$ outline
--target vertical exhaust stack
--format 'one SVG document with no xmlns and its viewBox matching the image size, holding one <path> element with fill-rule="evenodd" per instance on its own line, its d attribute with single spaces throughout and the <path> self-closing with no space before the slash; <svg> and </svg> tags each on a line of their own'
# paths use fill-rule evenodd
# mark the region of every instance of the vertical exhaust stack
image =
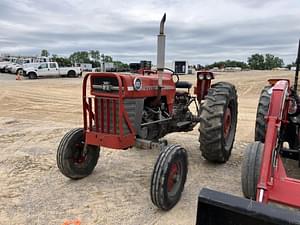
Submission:
<svg viewBox="0 0 300 225">
<path fill-rule="evenodd" d="M 166 20 L 166 13 L 165 13 L 161 20 L 160 25 L 160 32 L 158 36 L 157 43 L 157 61 L 158 79 L 158 85 L 161 89 L 162 85 L 162 75 L 165 65 L 165 41 L 166 37 L 164 33 L 164 24 Z"/>
<path fill-rule="evenodd" d="M 299 38 L 298 51 L 296 62 L 296 68 L 295 75 L 294 86 L 294 90 L 297 94 L 298 80 L 299 69 L 300 59 L 300 40 Z"/>
</svg>

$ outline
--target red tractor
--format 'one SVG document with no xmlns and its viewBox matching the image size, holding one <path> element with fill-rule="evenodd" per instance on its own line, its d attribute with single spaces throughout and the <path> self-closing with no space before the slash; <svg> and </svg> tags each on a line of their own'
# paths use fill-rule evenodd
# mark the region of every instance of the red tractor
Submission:
<svg viewBox="0 0 300 225">
<path fill-rule="evenodd" d="M 197 221 L 197 225 L 230 225 L 234 224 L 245 225 L 259 224 L 260 225 L 300 225 L 300 216 L 299 212 L 288 210 L 273 206 L 262 204 L 272 202 L 278 203 L 298 208 L 300 208 L 300 180 L 290 177 L 285 168 L 287 163 L 283 163 L 283 158 L 297 160 L 300 166 L 300 99 L 297 92 L 300 55 L 300 40 L 299 42 L 296 71 L 293 87 L 291 86 L 290 81 L 286 79 L 271 79 L 268 84 L 261 92 L 256 116 L 255 141 L 247 146 L 243 160 L 241 177 L 243 194 L 248 199 L 244 199 L 226 194 L 206 189 L 201 191 L 199 197 Z"/>
<path fill-rule="evenodd" d="M 151 181 L 151 199 L 156 206 L 164 210 L 172 208 L 180 199 L 186 179 L 188 167 L 187 153 L 185 149 L 179 145 L 167 145 L 167 141 L 161 139 L 167 134 L 173 132 L 189 132 L 201 121 L 199 129 L 200 135 L 200 149 L 204 157 L 209 161 L 223 163 L 229 159 L 234 142 L 237 120 L 237 96 L 235 87 L 229 83 L 221 82 L 211 85 L 214 75 L 210 72 L 197 72 L 197 84 L 194 88 L 194 95 L 190 94 L 193 84 L 179 80 L 179 76 L 171 70 L 164 68 L 165 54 L 165 43 L 164 26 L 166 15 L 161 20 L 158 42 L 157 71 L 145 70 L 138 74 L 114 73 L 89 73 L 84 77 L 82 98 L 83 104 L 83 128 L 74 129 L 70 131 L 62 138 L 57 151 L 57 164 L 62 174 L 72 179 L 81 179 L 92 173 L 98 161 L 100 150 L 100 146 L 120 150 L 128 149 L 135 146 L 150 149 L 154 147 L 162 148 L 154 168 Z M 190 109 L 191 104 L 197 109 L 195 115 Z"/>
<path fill-rule="evenodd" d="M 285 79 L 273 79 L 269 80 L 269 85 L 263 88 L 259 101 L 257 111 L 255 133 L 255 142 L 250 144 L 246 150 L 242 170 L 242 188 L 245 197 L 257 200 L 257 201 L 266 203 L 270 201 L 281 203 L 300 208 L 300 180 L 295 179 L 288 177 L 283 163 L 282 158 L 287 158 L 300 161 L 300 99 L 297 92 L 298 76 L 300 53 L 300 41 L 299 46 L 294 84 L 292 87 L 290 81 Z"/>
</svg>

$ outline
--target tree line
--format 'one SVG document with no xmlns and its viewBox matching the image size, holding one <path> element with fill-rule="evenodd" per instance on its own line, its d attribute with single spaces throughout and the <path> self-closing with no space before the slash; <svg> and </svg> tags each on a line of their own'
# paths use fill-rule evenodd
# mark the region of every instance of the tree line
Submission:
<svg viewBox="0 0 300 225">
<path fill-rule="evenodd" d="M 243 69 L 264 70 L 269 70 L 280 67 L 284 67 L 284 63 L 283 59 L 280 58 L 271 54 L 264 54 L 266 55 L 256 53 L 248 57 L 247 63 L 242 61 L 228 60 L 215 62 L 211 64 L 204 66 L 198 65 L 198 67 L 206 68 L 207 69 L 211 69 L 216 67 L 220 68 L 231 67 L 239 67 Z M 294 63 L 286 65 L 286 68 L 290 68 L 296 64 Z"/>
<path fill-rule="evenodd" d="M 68 57 L 62 57 L 55 54 L 52 54 L 52 59 L 57 62 L 59 66 L 64 67 L 71 66 L 77 63 L 85 63 L 92 64 L 93 69 L 94 68 L 98 68 L 102 65 L 101 64 L 100 62 L 109 63 L 113 63 L 116 69 L 120 71 L 124 71 L 129 69 L 129 65 L 120 61 L 114 61 L 112 57 L 108 55 L 100 54 L 101 53 L 97 50 L 91 50 L 89 51 L 78 51 L 73 53 Z M 41 52 L 41 56 L 49 57 L 50 55 L 49 51 L 45 49 L 44 48 Z"/>
<path fill-rule="evenodd" d="M 242 61 L 230 60 L 220 61 L 204 66 L 198 64 L 196 68 L 199 69 L 211 69 L 216 67 L 220 68 L 231 67 L 239 67 L 243 69 L 265 70 L 269 70 L 280 67 L 284 67 L 284 61 L 280 58 L 271 54 L 264 54 L 266 55 L 256 53 L 248 57 L 247 63 Z M 129 69 L 129 65 L 120 61 L 114 61 L 112 57 L 108 55 L 100 54 L 99 50 L 91 50 L 89 51 L 78 51 L 73 53 L 68 57 L 60 57 L 54 54 L 52 56 L 53 60 L 57 62 L 61 66 L 70 66 L 76 63 L 87 63 L 92 64 L 93 67 L 100 67 L 100 61 L 108 63 L 113 63 L 116 68 L 121 71 Z M 45 56 L 47 57 L 51 54 L 46 50 L 44 48 L 41 52 L 41 56 Z M 286 68 L 290 68 L 296 65 L 294 63 L 286 65 Z"/>
</svg>

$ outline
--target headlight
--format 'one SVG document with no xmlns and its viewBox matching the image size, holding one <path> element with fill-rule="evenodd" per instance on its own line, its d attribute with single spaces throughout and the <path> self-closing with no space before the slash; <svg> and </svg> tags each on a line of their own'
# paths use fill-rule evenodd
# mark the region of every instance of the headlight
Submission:
<svg viewBox="0 0 300 225">
<path fill-rule="evenodd" d="M 135 90 L 140 91 L 142 88 L 142 82 L 140 78 L 135 78 L 133 84 Z"/>
<path fill-rule="evenodd" d="M 204 80 L 204 75 L 200 73 L 198 75 L 198 79 L 200 80 Z"/>
<path fill-rule="evenodd" d="M 212 75 L 211 74 L 207 74 L 206 77 L 207 81 L 208 80 L 212 79 Z"/>
</svg>

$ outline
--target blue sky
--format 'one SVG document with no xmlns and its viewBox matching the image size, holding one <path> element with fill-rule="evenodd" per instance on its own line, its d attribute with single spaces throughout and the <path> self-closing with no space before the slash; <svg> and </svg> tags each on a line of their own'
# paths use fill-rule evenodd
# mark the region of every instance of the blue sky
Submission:
<svg viewBox="0 0 300 225">
<path fill-rule="evenodd" d="M 101 0 L 97 1 L 87 0 L 54 0 L 50 1 L 34 0 L 0 0 L 0 53 L 5 53 L 27 55 L 38 55 L 41 49 L 48 49 L 50 53 L 66 56 L 75 51 L 84 50 L 98 50 L 102 53 L 112 55 L 114 59 L 129 62 L 139 61 L 144 59 L 156 62 L 156 38 L 160 19 L 165 11 L 167 15 L 166 30 L 167 38 L 167 61 L 183 59 L 195 64 L 206 64 L 221 60 L 230 59 L 246 61 L 248 56 L 254 53 L 270 53 L 283 58 L 286 64 L 294 61 L 300 36 L 300 1 L 292 0 L 190 0 L 183 1 L 175 0 L 143 0 Z"/>
</svg>

